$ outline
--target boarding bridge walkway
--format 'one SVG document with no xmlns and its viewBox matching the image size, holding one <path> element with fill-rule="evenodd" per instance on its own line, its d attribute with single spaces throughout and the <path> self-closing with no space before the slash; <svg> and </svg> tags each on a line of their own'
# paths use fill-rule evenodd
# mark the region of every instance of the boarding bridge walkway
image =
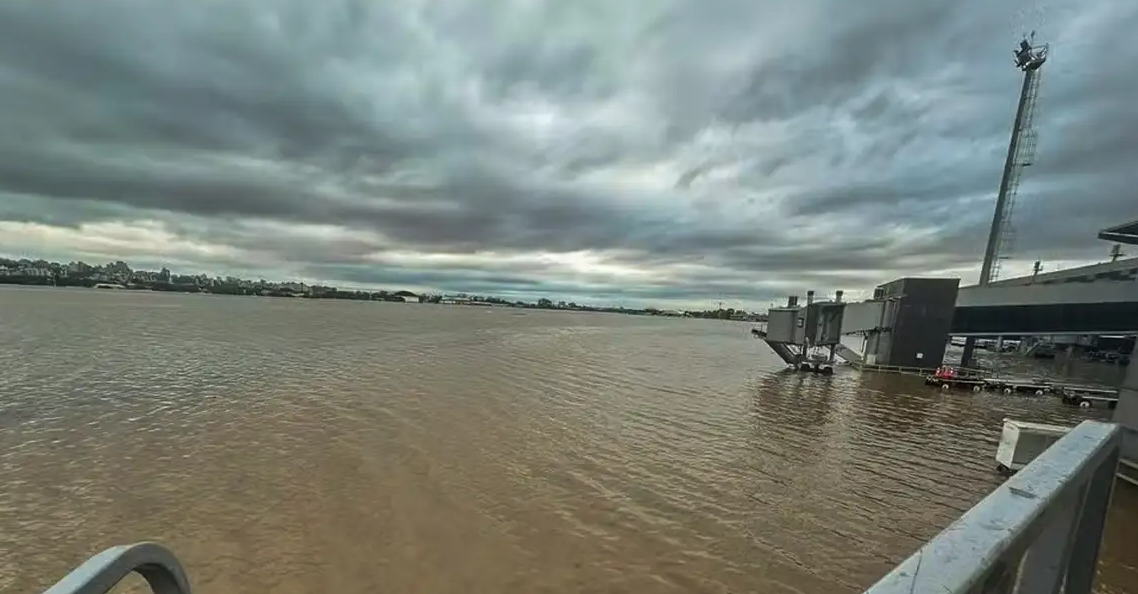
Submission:
<svg viewBox="0 0 1138 594">
<path fill-rule="evenodd" d="M 938 331 L 947 330 L 949 335 L 983 337 L 1049 335 L 1091 335 L 1138 334 L 1138 281 L 1104 281 L 1098 282 L 1037 285 L 1009 285 L 961 288 L 956 294 L 955 303 Z M 943 313 L 924 313 L 923 305 L 908 303 L 902 296 L 842 304 L 839 334 L 871 336 L 896 333 L 898 324 L 904 325 L 908 334 L 928 335 L 919 326 Z M 777 343 L 802 344 L 802 324 L 797 329 L 773 321 L 768 327 L 772 334 L 762 336 L 778 352 Z M 863 356 L 843 345 L 837 345 L 835 354 L 848 361 L 859 364 Z M 795 360 L 794 349 L 784 350 L 779 356 L 791 363 Z M 785 311 L 771 310 L 782 315 Z M 814 341 L 820 345 L 830 342 Z"/>
<path fill-rule="evenodd" d="M 951 594 L 1037 592 L 1084 594 L 1092 593 L 1098 556 L 1120 454 L 1121 434 L 1118 425 L 1085 420 L 865 592 L 869 594 Z M 190 583 L 182 566 L 172 552 L 152 542 L 111 548 L 87 560 L 44 594 L 106 594 L 131 573 L 141 574 L 155 594 L 191 594 Z"/>
<path fill-rule="evenodd" d="M 1050 335 L 1064 334 L 1077 335 L 1138 334 L 1138 281 L 1104 281 L 1105 282 L 1014 286 L 964 287 L 958 292 L 951 332 L 953 336 Z"/>
<path fill-rule="evenodd" d="M 768 336 L 767 331 L 755 329 L 753 333 L 755 337 L 762 339 L 767 342 L 768 346 L 787 364 L 796 364 L 798 360 L 797 354 L 794 352 L 785 344 L 768 340 Z"/>
<path fill-rule="evenodd" d="M 752 334 L 758 338 L 763 339 L 779 358 L 789 365 L 797 365 L 800 361 L 801 355 L 792 350 L 787 344 L 769 340 L 766 331 L 755 329 Z M 849 363 L 862 363 L 863 359 L 862 355 L 846 345 L 839 343 L 834 345 L 834 354 Z"/>
<path fill-rule="evenodd" d="M 840 343 L 834 345 L 834 354 L 849 363 L 858 364 L 862 363 L 864 358 L 861 354 L 844 344 Z"/>
</svg>

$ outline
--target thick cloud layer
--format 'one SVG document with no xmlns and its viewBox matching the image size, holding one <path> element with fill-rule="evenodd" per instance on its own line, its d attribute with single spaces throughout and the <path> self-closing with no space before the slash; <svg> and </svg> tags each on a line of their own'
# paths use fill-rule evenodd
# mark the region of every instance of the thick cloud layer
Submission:
<svg viewBox="0 0 1138 594">
<path fill-rule="evenodd" d="M 1094 237 L 1097 229 L 1137 217 L 1138 79 L 1128 75 L 1138 50 L 1125 36 L 1138 27 L 1138 5 L 1097 0 L 1026 4 L 968 0 L 762 1 L 758 0 L 554 1 L 298 0 L 86 0 L 82 2 L 0 2 L 0 253 L 167 264 L 187 270 L 320 280 L 348 286 L 378 285 L 631 302 L 723 301 L 759 306 L 789 291 L 866 288 L 905 273 L 957 274 L 973 281 L 983 248 L 1020 83 L 1010 50 L 1031 29 L 1052 46 L 1038 108 L 1039 150 L 1017 197 L 1014 272 L 1040 257 L 1048 264 L 1097 259 L 1109 249 Z"/>
</svg>

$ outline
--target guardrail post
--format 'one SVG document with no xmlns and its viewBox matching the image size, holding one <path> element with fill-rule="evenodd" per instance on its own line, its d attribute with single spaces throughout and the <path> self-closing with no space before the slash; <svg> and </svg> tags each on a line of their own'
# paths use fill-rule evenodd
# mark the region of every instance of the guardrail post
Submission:
<svg viewBox="0 0 1138 594">
<path fill-rule="evenodd" d="M 1088 484 L 1083 496 L 1082 512 L 1073 541 L 1073 546 L 1067 571 L 1067 592 L 1071 594 L 1086 594 L 1091 593 L 1104 530 L 1120 456 L 1120 451 L 1116 450 L 1108 456 L 1104 462 L 1095 472 Z"/>
<path fill-rule="evenodd" d="M 1016 591 L 1035 594 L 1058 594 L 1067 570 L 1076 530 L 1079 523 L 1081 507 L 1086 491 L 1084 490 L 1069 498 L 1059 509 L 1037 538 L 1035 543 L 1024 555 L 1019 571 L 1020 578 Z"/>
<path fill-rule="evenodd" d="M 1138 461 L 1138 364 L 1132 362 L 1129 366 L 1118 393 L 1118 401 L 1113 420 L 1124 428 L 1123 457 L 1133 461 Z"/>
</svg>

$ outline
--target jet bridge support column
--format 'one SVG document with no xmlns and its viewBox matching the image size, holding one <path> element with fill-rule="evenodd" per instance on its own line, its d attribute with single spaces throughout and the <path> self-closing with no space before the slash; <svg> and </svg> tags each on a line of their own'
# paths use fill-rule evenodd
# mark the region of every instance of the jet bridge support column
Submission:
<svg viewBox="0 0 1138 594">
<path fill-rule="evenodd" d="M 1138 464 L 1138 363 L 1132 362 L 1129 366 L 1119 390 L 1118 401 L 1113 420 L 1124 428 L 1124 441 L 1122 449 L 1122 457 Z"/>
</svg>

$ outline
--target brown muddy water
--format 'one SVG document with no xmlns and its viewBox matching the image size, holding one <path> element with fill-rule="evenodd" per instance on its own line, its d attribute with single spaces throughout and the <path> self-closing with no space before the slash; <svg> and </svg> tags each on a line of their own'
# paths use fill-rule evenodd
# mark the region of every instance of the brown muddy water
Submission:
<svg viewBox="0 0 1138 594">
<path fill-rule="evenodd" d="M 170 546 L 184 560 L 198 594 L 313 593 L 859 592 L 998 485 L 993 456 L 1002 417 L 1066 423 L 1107 416 L 1109 411 L 1073 409 L 1048 398 L 939 393 L 914 378 L 841 371 L 832 378 L 789 374 L 744 323 L 442 306 L 179 295 L 85 290 L 0 288 L 0 592 L 37 593 L 89 556 L 110 545 L 153 538 Z M 1101 567 L 1100 592 L 1138 592 L 1138 492 L 1120 487 L 1115 496 Z"/>
</svg>

